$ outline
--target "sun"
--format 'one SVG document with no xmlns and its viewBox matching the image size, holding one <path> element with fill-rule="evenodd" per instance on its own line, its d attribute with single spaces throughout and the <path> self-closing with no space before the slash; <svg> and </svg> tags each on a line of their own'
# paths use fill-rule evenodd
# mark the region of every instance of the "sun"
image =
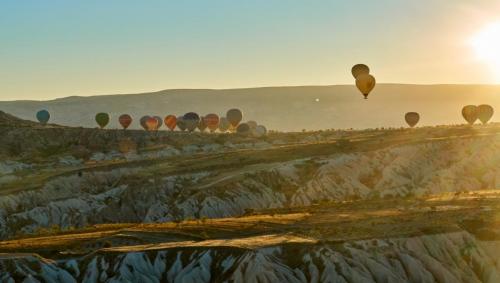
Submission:
<svg viewBox="0 0 500 283">
<path fill-rule="evenodd" d="M 500 79 L 500 22 L 496 22 L 486 26 L 480 31 L 472 38 L 471 43 L 476 53 L 478 59 L 484 62 L 490 66 L 495 73 L 495 75 Z"/>
</svg>

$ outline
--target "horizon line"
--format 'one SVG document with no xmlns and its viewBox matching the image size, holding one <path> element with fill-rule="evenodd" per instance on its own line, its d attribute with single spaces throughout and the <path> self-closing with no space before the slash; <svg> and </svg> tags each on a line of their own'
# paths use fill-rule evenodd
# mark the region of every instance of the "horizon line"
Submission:
<svg viewBox="0 0 500 283">
<path fill-rule="evenodd" d="M 343 87 L 348 86 L 355 87 L 355 84 L 342 84 L 322 85 L 318 84 L 316 85 L 287 85 L 265 86 L 244 87 L 226 88 L 169 88 L 149 91 L 128 93 L 99 94 L 85 95 L 71 95 L 58 97 L 45 100 L 24 99 L 16 100 L 18 99 L 8 100 L 0 100 L 0 102 L 48 102 L 71 98 L 89 98 L 110 96 L 129 95 L 139 95 L 152 94 L 169 91 L 219 91 L 242 90 L 256 89 L 275 88 L 289 88 L 312 87 Z M 500 83 L 423 83 L 377 83 L 378 86 L 383 85 L 420 86 L 471 86 L 494 87 L 500 87 Z"/>
</svg>

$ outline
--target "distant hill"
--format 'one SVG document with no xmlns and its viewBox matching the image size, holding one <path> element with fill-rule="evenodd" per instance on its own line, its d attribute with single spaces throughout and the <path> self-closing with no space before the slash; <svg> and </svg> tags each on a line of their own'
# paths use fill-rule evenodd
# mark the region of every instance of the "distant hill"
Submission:
<svg viewBox="0 0 500 283">
<path fill-rule="evenodd" d="M 123 113 L 130 113 L 135 119 L 132 127 L 137 128 L 140 116 L 148 114 L 163 116 L 170 114 L 180 115 L 193 110 L 201 114 L 215 113 L 224 115 L 228 108 L 238 107 L 244 111 L 244 120 L 255 120 L 271 129 L 290 131 L 299 131 L 303 129 L 313 130 L 331 128 L 369 128 L 405 125 L 403 118 L 405 112 L 416 111 L 422 115 L 420 125 L 449 124 L 463 123 L 460 112 L 463 105 L 470 104 L 489 104 L 500 109 L 500 86 L 486 85 L 425 85 L 379 84 L 367 100 L 363 99 L 353 85 L 280 87 L 273 87 L 219 90 L 203 89 L 175 89 L 149 93 L 108 95 L 85 97 L 70 97 L 47 101 L 18 101 L 0 102 L 0 110 L 7 112 L 25 119 L 35 120 L 35 112 L 44 108 L 51 112 L 51 123 L 74 126 L 95 127 L 94 114 L 103 111 L 110 113 L 112 120 L 110 127 L 118 127 L 117 117 Z M 498 122 L 496 114 L 492 120 Z"/>
<path fill-rule="evenodd" d="M 0 127 L 17 127 L 15 128 L 24 127 L 37 127 L 40 125 L 39 124 L 32 121 L 20 119 L 19 118 L 9 114 L 2 111 L 0 111 Z"/>
</svg>

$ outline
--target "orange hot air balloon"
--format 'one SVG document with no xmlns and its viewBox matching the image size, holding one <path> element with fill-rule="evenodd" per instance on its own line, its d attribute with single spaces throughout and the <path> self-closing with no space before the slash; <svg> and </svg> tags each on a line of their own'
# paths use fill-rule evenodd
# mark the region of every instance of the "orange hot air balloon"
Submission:
<svg viewBox="0 0 500 283">
<path fill-rule="evenodd" d="M 119 117 L 119 122 L 123 128 L 123 129 L 127 129 L 131 124 L 132 122 L 132 118 L 131 116 L 127 114 L 124 114 Z"/>
<path fill-rule="evenodd" d="M 494 113 L 494 111 L 493 107 L 489 105 L 483 104 L 484 105 L 479 105 L 477 108 L 478 116 L 479 120 L 484 124 L 487 124 L 489 120 L 490 120 Z"/>
<path fill-rule="evenodd" d="M 149 117 L 145 122 L 146 127 L 148 131 L 156 131 L 158 128 L 158 120 L 154 117 Z"/>
<path fill-rule="evenodd" d="M 470 125 L 474 124 L 475 122 L 478 118 L 478 110 L 476 106 L 474 105 L 468 105 L 462 108 L 462 115 L 464 118 L 469 124 Z"/>
<path fill-rule="evenodd" d="M 370 70 L 368 66 L 364 64 L 357 64 L 352 67 L 351 72 L 353 76 L 355 79 L 360 75 L 365 74 L 369 74 L 370 72 Z"/>
<path fill-rule="evenodd" d="M 205 122 L 205 123 L 210 131 L 213 132 L 218 129 L 219 125 L 219 116 L 216 114 L 211 113 L 211 114 L 206 115 L 203 119 Z"/>
<path fill-rule="evenodd" d="M 174 115 L 167 115 L 164 120 L 164 124 L 172 131 L 174 130 L 177 124 L 177 117 Z"/>
<path fill-rule="evenodd" d="M 405 120 L 409 126 L 413 128 L 419 121 L 420 117 L 418 113 L 416 112 L 409 112 L 405 114 Z"/>
<path fill-rule="evenodd" d="M 370 93 L 374 88 L 376 84 L 376 80 L 375 79 L 372 75 L 368 74 L 360 74 L 356 79 L 356 85 L 359 90 L 363 95 L 366 100 L 367 98 Z"/>
</svg>

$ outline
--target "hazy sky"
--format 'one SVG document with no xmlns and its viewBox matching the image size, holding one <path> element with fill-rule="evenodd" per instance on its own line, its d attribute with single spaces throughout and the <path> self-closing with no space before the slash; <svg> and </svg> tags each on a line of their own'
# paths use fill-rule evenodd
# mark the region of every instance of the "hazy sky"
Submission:
<svg viewBox="0 0 500 283">
<path fill-rule="evenodd" d="M 142 92 L 171 88 L 224 88 L 287 85 L 324 85 L 353 83 L 349 69 L 354 63 L 363 62 L 370 65 L 379 82 L 413 83 L 500 83 L 500 68 L 493 67 L 477 54 L 471 44 L 471 38 L 487 26 L 500 20 L 500 1 L 492 0 L 344 0 L 192 0 L 188 1 L 86 0 L 75 1 L 61 0 L 0 0 L 0 100 L 27 99 L 40 100 L 73 95 L 87 95 Z M 500 33 L 496 43 L 500 44 Z"/>
</svg>

